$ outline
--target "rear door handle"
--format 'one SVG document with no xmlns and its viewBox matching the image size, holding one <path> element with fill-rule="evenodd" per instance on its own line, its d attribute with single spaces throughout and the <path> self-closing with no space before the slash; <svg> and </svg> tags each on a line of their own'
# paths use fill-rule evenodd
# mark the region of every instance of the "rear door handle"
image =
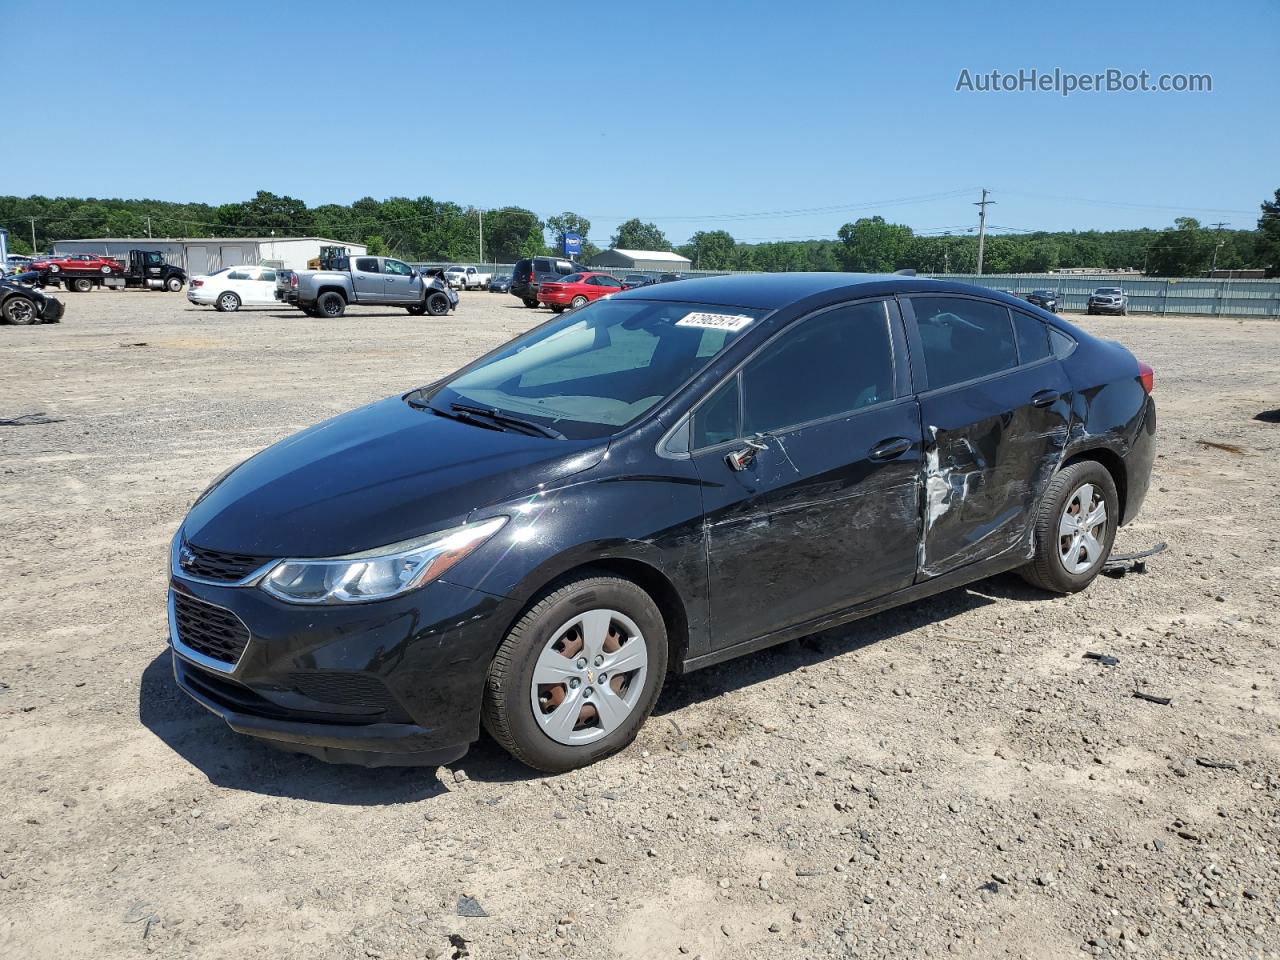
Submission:
<svg viewBox="0 0 1280 960">
<path fill-rule="evenodd" d="M 870 449 L 868 456 L 871 460 L 884 461 L 893 459 L 908 451 L 913 445 L 913 441 L 903 436 L 882 441 Z"/>
<path fill-rule="evenodd" d="M 1034 394 L 1031 398 L 1031 402 L 1033 406 L 1042 408 L 1050 406 L 1061 398 L 1061 392 L 1050 389 L 1045 389 Z"/>
</svg>

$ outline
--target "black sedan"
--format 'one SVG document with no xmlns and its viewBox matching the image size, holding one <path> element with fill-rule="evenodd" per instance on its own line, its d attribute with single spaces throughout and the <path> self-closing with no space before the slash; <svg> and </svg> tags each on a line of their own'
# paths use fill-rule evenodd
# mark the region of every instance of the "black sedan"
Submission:
<svg viewBox="0 0 1280 960">
<path fill-rule="evenodd" d="M 510 293 L 511 279 L 511 274 L 500 274 L 492 277 L 489 282 L 487 288 L 489 292 L 502 293 Z"/>
<path fill-rule="evenodd" d="M 170 638 L 177 684 L 236 731 L 329 760 L 370 764 L 444 763 L 463 754 L 483 726 L 515 757 L 544 771 L 563 771 L 598 760 L 631 743 L 667 679 L 1010 569 L 1052 593 L 1082 591 L 1099 574 L 1117 532 L 1143 504 L 1155 451 L 1152 371 L 1130 354 L 1014 297 L 958 283 L 892 276 L 793 273 L 694 279 L 615 294 L 539 326 L 442 380 L 355 410 L 285 439 L 223 474 L 199 497 L 172 541 L 169 595 Z"/>
<path fill-rule="evenodd" d="M 1026 296 L 1026 301 L 1053 313 L 1058 313 L 1059 296 L 1055 291 L 1049 290 L 1035 290 Z"/>
<path fill-rule="evenodd" d="M 41 277 L 38 273 L 28 272 L 8 277 L 0 277 L 0 318 L 9 323 L 23 325 L 60 322 L 64 312 L 64 304 L 56 298 L 47 296 L 33 285 Z"/>
</svg>

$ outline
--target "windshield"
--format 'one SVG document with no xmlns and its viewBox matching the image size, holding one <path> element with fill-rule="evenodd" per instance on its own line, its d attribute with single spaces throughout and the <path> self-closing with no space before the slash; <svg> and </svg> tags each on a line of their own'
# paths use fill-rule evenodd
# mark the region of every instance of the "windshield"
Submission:
<svg viewBox="0 0 1280 960">
<path fill-rule="evenodd" d="M 439 387 L 431 397 L 432 406 L 443 411 L 452 403 L 464 403 L 498 410 L 541 423 L 575 439 L 610 436 L 663 401 L 768 311 L 683 303 L 630 300 L 601 300 L 527 334 L 484 362 Z"/>
<path fill-rule="evenodd" d="M 1096 294 L 1107 295 L 1116 295 L 1121 293 L 1121 288 L 1098 288 L 1095 292 Z"/>
<path fill-rule="evenodd" d="M 1037 290 L 1032 293 L 1033 296 L 1044 297 L 1054 297 L 1054 292 L 1047 290 Z"/>
</svg>

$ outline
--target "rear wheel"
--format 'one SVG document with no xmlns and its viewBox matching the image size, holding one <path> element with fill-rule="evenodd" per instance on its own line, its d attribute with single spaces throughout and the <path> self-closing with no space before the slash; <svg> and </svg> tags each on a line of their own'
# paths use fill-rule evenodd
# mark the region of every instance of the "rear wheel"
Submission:
<svg viewBox="0 0 1280 960">
<path fill-rule="evenodd" d="M 518 760 L 544 772 L 559 773 L 592 763 L 628 746 L 652 710 L 666 676 L 667 640 L 664 620 L 652 598 L 634 582 L 612 576 L 580 578 L 549 593 L 531 607 L 506 637 L 489 668 L 482 713 L 483 724 L 493 737 Z"/>
<path fill-rule="evenodd" d="M 79 292 L 91 292 L 93 285 L 91 280 L 87 278 L 78 278 L 70 282 L 70 289 Z"/>
<path fill-rule="evenodd" d="M 326 318 L 335 319 L 343 316 L 346 308 L 346 302 L 342 295 L 334 291 L 330 291 L 321 295 L 316 302 L 316 309 L 319 315 Z"/>
<path fill-rule="evenodd" d="M 219 295 L 215 302 L 215 309 L 224 312 L 235 312 L 241 307 L 241 301 L 238 295 L 233 292 L 228 291 Z"/>
<path fill-rule="evenodd" d="M 1100 462 L 1089 460 L 1072 464 L 1058 473 L 1050 483 L 1041 501 L 1034 531 L 1034 559 L 1018 571 L 1028 582 L 1050 592 L 1071 593 L 1085 589 L 1096 578 L 1111 550 L 1119 519 L 1119 504 L 1115 483 L 1108 470 Z"/>
<path fill-rule="evenodd" d="M 20 295 L 14 295 L 4 302 L 2 312 L 5 319 L 10 323 L 18 325 L 27 325 L 36 323 L 39 319 L 37 306 L 32 300 Z"/>
<path fill-rule="evenodd" d="M 585 296 L 579 295 L 573 298 L 570 305 L 572 309 L 579 309 L 587 304 L 588 300 Z"/>
</svg>

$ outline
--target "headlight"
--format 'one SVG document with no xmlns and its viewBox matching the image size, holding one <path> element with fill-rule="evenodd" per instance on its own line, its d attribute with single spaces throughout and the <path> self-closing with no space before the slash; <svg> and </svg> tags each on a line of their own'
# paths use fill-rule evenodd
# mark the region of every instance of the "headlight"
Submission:
<svg viewBox="0 0 1280 960">
<path fill-rule="evenodd" d="M 496 517 L 415 539 L 341 557 L 317 559 L 286 559 L 277 564 L 261 581 L 262 589 L 285 602 L 304 604 L 333 604 L 382 600 L 417 588 L 438 577 L 494 535 L 506 522 L 507 517 Z"/>
</svg>

